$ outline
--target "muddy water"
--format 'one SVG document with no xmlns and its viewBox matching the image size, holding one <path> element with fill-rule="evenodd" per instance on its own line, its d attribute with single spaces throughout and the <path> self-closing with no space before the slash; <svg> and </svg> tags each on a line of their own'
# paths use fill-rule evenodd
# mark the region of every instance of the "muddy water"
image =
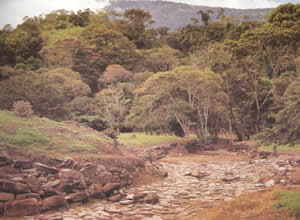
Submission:
<svg viewBox="0 0 300 220">
<path fill-rule="evenodd" d="M 288 163 L 280 160 L 280 158 L 274 158 L 261 160 L 237 159 L 237 155 L 220 152 L 216 152 L 215 155 L 200 155 L 189 157 L 184 156 L 170 157 L 166 158 L 156 164 L 162 167 L 169 173 L 168 177 L 161 181 L 156 182 L 150 185 L 145 185 L 127 189 L 122 192 L 129 195 L 135 192 L 156 193 L 160 199 L 156 205 L 140 203 L 123 205 L 120 203 L 114 203 L 106 201 L 97 201 L 91 204 L 80 206 L 64 211 L 40 215 L 33 217 L 25 217 L 25 219 L 45 219 L 50 220 L 59 219 L 70 220 L 79 219 L 90 220 L 99 219 L 103 220 L 118 219 L 131 220 L 150 219 L 154 220 L 169 219 L 183 219 L 198 216 L 200 217 L 204 209 L 215 206 L 221 202 L 231 200 L 245 193 L 254 192 L 265 190 L 273 185 L 273 181 L 262 184 L 258 183 L 259 179 L 266 176 L 271 176 L 280 172 L 285 172 L 292 169 Z M 191 176 L 190 173 L 195 173 L 195 171 L 207 174 L 200 178 Z"/>
</svg>

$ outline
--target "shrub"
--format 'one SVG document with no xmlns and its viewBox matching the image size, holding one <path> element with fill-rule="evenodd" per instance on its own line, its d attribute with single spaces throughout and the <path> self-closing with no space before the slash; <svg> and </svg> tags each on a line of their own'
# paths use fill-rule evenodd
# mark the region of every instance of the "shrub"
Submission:
<svg viewBox="0 0 300 220">
<path fill-rule="evenodd" d="M 280 209 L 280 208 L 287 209 L 291 215 L 297 217 L 297 218 L 300 217 L 300 191 L 296 191 L 294 192 L 287 192 L 279 193 L 275 194 L 275 199 L 279 200 L 273 205 L 277 208 Z"/>
<path fill-rule="evenodd" d="M 32 117 L 33 116 L 33 112 L 31 104 L 28 102 L 20 101 L 16 101 L 18 102 L 14 102 L 13 110 L 17 116 L 28 118 Z"/>
</svg>

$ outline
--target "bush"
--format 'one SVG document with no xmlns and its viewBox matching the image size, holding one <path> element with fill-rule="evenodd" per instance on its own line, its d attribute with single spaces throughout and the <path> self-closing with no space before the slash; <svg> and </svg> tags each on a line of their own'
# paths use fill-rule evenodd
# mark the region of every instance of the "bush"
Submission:
<svg viewBox="0 0 300 220">
<path fill-rule="evenodd" d="M 291 215 L 297 217 L 297 218 L 300 217 L 300 191 L 296 191 L 294 192 L 287 192 L 279 193 L 275 194 L 275 199 L 279 200 L 274 205 L 275 207 L 279 209 L 284 208 L 282 209 L 287 209 Z"/>
<path fill-rule="evenodd" d="M 33 116 L 33 112 L 31 104 L 28 102 L 20 101 L 16 101 L 18 102 L 14 102 L 13 110 L 17 116 L 28 118 L 32 117 Z"/>
</svg>

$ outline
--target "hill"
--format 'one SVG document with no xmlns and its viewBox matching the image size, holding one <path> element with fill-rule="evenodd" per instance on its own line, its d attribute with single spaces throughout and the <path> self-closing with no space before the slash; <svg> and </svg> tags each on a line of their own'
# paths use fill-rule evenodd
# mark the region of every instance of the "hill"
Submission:
<svg viewBox="0 0 300 220">
<path fill-rule="evenodd" d="M 18 117 L 13 113 L 8 111 L 0 111 L 0 156 L 12 156 L 28 154 L 36 154 L 45 155 L 57 158 L 62 158 L 66 156 L 71 156 L 83 158 L 87 157 L 88 158 L 92 157 L 99 158 L 104 157 L 108 155 L 121 154 L 120 149 L 116 150 L 113 146 L 113 140 L 101 133 L 72 121 L 66 122 L 58 122 L 45 118 L 34 117 L 29 119 Z"/>
<path fill-rule="evenodd" d="M 197 6 L 179 3 L 160 1 L 131 1 L 126 0 L 124 1 L 111 1 L 111 4 L 105 10 L 113 10 L 119 13 L 124 13 L 125 10 L 134 8 L 137 9 L 141 9 L 150 12 L 155 22 L 154 27 L 159 27 L 164 26 L 169 27 L 171 31 L 174 31 L 191 23 L 192 23 L 191 18 L 197 18 L 201 21 L 200 16 L 196 13 L 200 10 L 206 11 L 211 9 L 214 13 L 210 16 L 212 21 L 216 21 L 217 13 L 220 8 L 216 7 Z M 224 16 L 231 16 L 238 20 L 242 21 L 246 19 L 252 21 L 257 21 L 261 22 L 265 21 L 265 17 L 269 14 L 272 9 L 238 9 L 224 8 Z"/>
</svg>

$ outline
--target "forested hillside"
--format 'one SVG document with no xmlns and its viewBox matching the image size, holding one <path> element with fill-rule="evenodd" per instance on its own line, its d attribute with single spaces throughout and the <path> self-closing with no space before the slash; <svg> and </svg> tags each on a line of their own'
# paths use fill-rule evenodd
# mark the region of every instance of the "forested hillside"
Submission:
<svg viewBox="0 0 300 220">
<path fill-rule="evenodd" d="M 0 108 L 4 110 L 12 110 L 15 103 L 19 101 L 29 102 L 35 115 L 52 119 L 57 121 L 74 120 L 88 125 L 113 137 L 118 136 L 119 132 L 144 131 L 151 133 L 168 133 L 183 136 L 188 140 L 191 134 L 196 134 L 200 141 L 208 142 L 221 135 L 233 133 L 240 141 L 254 137 L 270 143 L 283 144 L 296 144 L 300 142 L 300 4 L 287 4 L 274 9 L 267 17 L 266 22 L 243 20 L 229 16 L 222 8 L 214 12 L 207 10 L 194 11 L 194 22 L 171 33 L 167 27 L 153 27 L 153 18 L 150 13 L 139 9 L 128 9 L 121 15 L 114 12 L 102 11 L 94 12 L 86 10 L 75 13 L 61 10 L 40 17 L 28 18 L 14 29 L 7 24 L 0 33 Z"/>
<path fill-rule="evenodd" d="M 159 27 L 164 26 L 168 27 L 171 31 L 175 31 L 179 28 L 183 27 L 196 21 L 195 18 L 197 19 L 196 13 L 200 10 L 205 11 L 209 10 L 210 12 L 211 21 L 218 21 L 218 11 L 222 8 L 214 7 L 198 6 L 179 3 L 164 1 L 150 1 L 144 0 L 140 1 L 124 0 L 111 0 L 109 5 L 105 10 L 113 10 L 119 13 L 123 14 L 126 10 L 131 8 L 140 9 L 150 13 L 152 15 L 154 22 L 153 27 Z M 272 9 L 242 9 L 224 8 L 223 16 L 233 17 L 238 20 L 243 21 L 253 21 L 264 22 L 266 17 Z M 197 20 L 202 23 L 201 19 Z"/>
</svg>

